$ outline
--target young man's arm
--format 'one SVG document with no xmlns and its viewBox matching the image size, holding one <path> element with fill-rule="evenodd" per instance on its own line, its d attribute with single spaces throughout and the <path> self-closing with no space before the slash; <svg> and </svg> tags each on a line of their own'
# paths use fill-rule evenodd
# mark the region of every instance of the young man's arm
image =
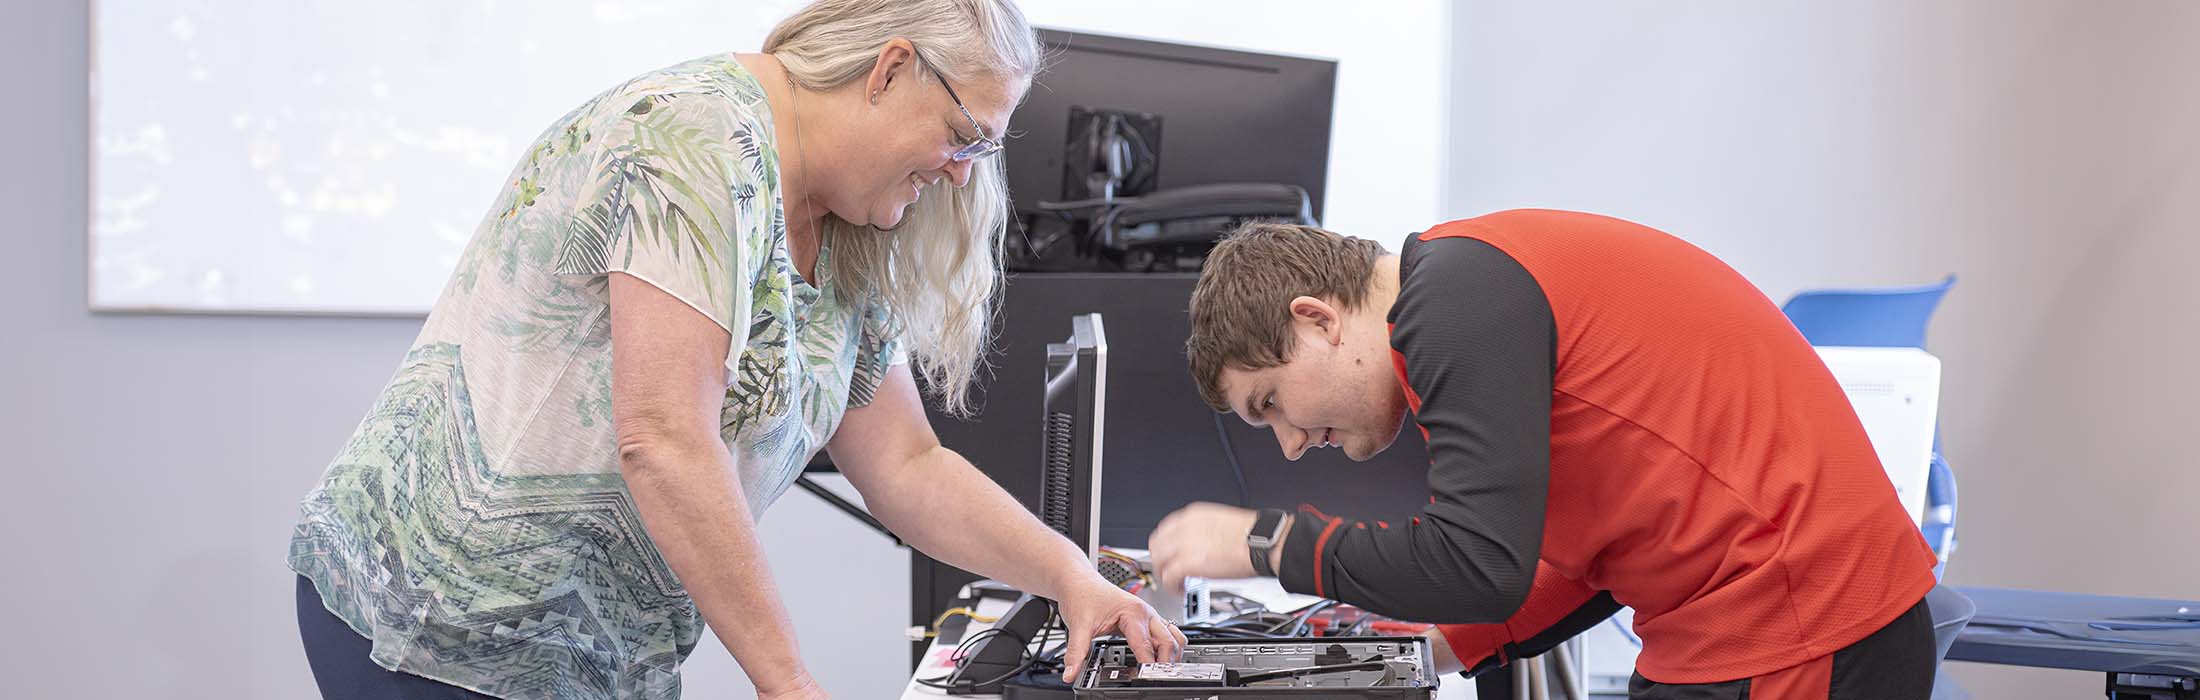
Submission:
<svg viewBox="0 0 2200 700">
<path fill-rule="evenodd" d="M 1502 622 L 1520 609 L 1536 577 L 1549 476 L 1550 416 L 1556 333 L 1549 302 L 1531 274 L 1510 256 L 1482 241 L 1461 237 L 1409 242 L 1400 270 L 1401 290 L 1391 316 L 1393 345 L 1411 391 L 1415 418 L 1429 438 L 1431 502 L 1407 523 L 1351 521 L 1308 510 L 1298 513 L 1280 550 L 1277 572 L 1286 589 L 1341 600 L 1391 617 L 1441 623 Z"/>
</svg>

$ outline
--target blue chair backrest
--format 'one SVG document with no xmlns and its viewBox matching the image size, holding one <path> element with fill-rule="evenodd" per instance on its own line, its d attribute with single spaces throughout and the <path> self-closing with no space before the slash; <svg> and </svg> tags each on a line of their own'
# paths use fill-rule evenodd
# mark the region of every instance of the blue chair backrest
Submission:
<svg viewBox="0 0 2200 700">
<path fill-rule="evenodd" d="M 1860 290 L 1822 290 L 1799 292 L 1781 307 L 1783 311 L 1814 346 L 1923 347 L 1927 323 L 1938 304 L 1956 279 L 1951 276 L 1938 283 L 1913 287 Z"/>
</svg>

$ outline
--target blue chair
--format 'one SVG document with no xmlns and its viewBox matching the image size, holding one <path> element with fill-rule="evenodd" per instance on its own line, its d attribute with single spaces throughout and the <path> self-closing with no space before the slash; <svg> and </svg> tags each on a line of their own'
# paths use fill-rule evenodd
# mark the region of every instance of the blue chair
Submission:
<svg viewBox="0 0 2200 700">
<path fill-rule="evenodd" d="M 1781 309 L 1814 346 L 1888 347 L 1923 347 L 1929 317 L 1956 279 L 1952 275 L 1938 283 L 1911 287 L 1856 290 L 1817 290 L 1797 293 Z M 1926 487 L 1927 510 L 1920 528 L 1939 560 L 1934 571 L 1940 577 L 1956 545 L 1955 519 L 1957 500 L 1956 480 L 1941 451 L 1936 432 Z"/>
<path fill-rule="evenodd" d="M 1782 305 L 1782 310 L 1814 346 L 1888 347 L 1908 347 L 1923 348 L 1928 321 L 1942 298 L 1955 281 L 1954 275 L 1938 283 L 1912 287 L 1852 290 L 1820 290 L 1799 292 Z"/>
<path fill-rule="evenodd" d="M 1781 308 L 1813 346 L 1888 347 L 1923 347 L 1929 317 L 1956 279 L 1952 275 L 1938 283 L 1911 287 L 1856 290 L 1819 290 L 1797 293 Z M 1920 529 L 1936 555 L 1935 577 L 1940 578 L 1956 545 L 1955 519 L 1957 500 L 1955 476 L 1942 455 L 1937 431 L 1930 459 L 1926 491 L 1927 509 Z M 1970 600 L 1952 588 L 1939 586 L 1927 595 L 1926 602 L 1932 618 L 1938 659 L 1945 656 L 1956 637 L 1976 611 Z M 1964 697 L 1962 691 L 1943 675 L 1936 685 L 1934 697 Z"/>
</svg>

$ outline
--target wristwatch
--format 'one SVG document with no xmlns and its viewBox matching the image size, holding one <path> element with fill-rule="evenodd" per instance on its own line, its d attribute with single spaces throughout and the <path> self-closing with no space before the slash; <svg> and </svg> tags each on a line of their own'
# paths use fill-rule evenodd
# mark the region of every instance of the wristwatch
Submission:
<svg viewBox="0 0 2200 700">
<path fill-rule="evenodd" d="M 1284 538 L 1283 523 L 1286 514 L 1284 510 L 1270 508 L 1260 511 L 1252 528 L 1247 537 L 1247 543 L 1252 562 L 1253 568 L 1257 575 L 1265 577 L 1273 577 L 1277 575 L 1270 565 L 1270 551 Z"/>
</svg>

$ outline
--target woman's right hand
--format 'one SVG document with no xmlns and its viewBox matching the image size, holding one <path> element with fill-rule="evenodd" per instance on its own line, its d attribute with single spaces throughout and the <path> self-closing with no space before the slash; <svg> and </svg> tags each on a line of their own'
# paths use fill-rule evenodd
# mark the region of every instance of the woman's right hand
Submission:
<svg viewBox="0 0 2200 700">
<path fill-rule="evenodd" d="M 798 671 L 796 675 L 782 687 L 769 690 L 759 687 L 758 700 L 826 700 L 831 696 L 805 671 Z"/>
</svg>

